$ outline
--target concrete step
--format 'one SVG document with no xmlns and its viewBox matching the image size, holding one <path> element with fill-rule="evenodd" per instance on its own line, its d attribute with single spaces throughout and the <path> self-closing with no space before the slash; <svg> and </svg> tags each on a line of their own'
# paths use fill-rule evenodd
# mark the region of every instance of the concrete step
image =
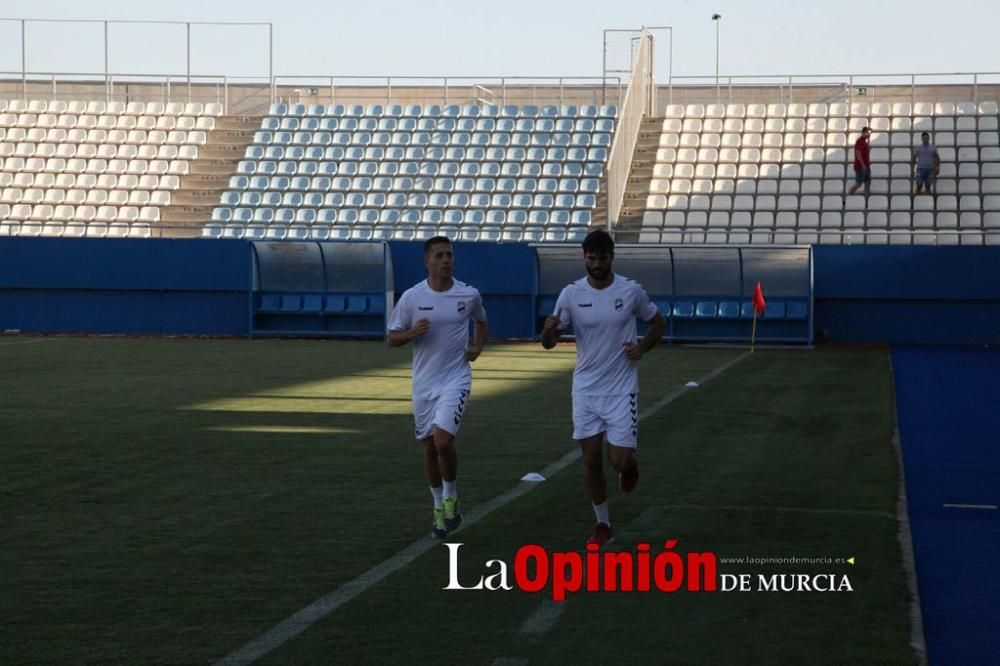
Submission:
<svg viewBox="0 0 1000 666">
<path fill-rule="evenodd" d="M 192 175 L 234 175 L 236 166 L 239 160 L 235 159 L 230 161 L 210 163 L 202 163 L 197 161 L 189 165 L 189 170 Z"/>
<path fill-rule="evenodd" d="M 213 191 L 179 191 L 174 193 L 171 198 L 171 208 L 178 207 L 199 207 L 208 206 L 213 207 L 218 204 L 220 197 L 225 188 L 220 188 Z"/>
<path fill-rule="evenodd" d="M 179 190 L 212 190 L 225 189 L 228 184 L 230 175 L 223 173 L 214 173 L 210 174 L 189 174 L 181 178 Z"/>
<path fill-rule="evenodd" d="M 221 145 L 215 145 L 209 144 L 198 149 L 199 161 L 204 160 L 210 161 L 215 160 L 239 160 L 245 152 L 245 144 L 228 143 Z"/>
</svg>

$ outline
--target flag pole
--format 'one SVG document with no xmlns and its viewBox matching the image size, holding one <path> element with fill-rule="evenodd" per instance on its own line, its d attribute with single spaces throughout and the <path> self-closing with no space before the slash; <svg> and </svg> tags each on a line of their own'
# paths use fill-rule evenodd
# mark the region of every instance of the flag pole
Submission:
<svg viewBox="0 0 1000 666">
<path fill-rule="evenodd" d="M 753 353 L 755 346 L 755 336 L 756 330 L 757 312 L 755 307 L 754 310 L 754 314 L 752 327 L 751 348 L 751 353 Z"/>
</svg>

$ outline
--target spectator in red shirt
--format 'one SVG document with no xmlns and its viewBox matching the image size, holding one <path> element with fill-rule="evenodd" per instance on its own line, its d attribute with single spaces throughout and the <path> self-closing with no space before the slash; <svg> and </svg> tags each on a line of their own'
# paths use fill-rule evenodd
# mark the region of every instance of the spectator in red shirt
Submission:
<svg viewBox="0 0 1000 666">
<path fill-rule="evenodd" d="M 849 195 L 853 194 L 864 184 L 864 193 L 866 197 L 870 194 L 871 172 L 870 151 L 870 143 L 871 127 L 863 127 L 860 138 L 854 143 L 854 160 L 853 164 L 855 173 L 855 184 L 846 192 Z"/>
</svg>

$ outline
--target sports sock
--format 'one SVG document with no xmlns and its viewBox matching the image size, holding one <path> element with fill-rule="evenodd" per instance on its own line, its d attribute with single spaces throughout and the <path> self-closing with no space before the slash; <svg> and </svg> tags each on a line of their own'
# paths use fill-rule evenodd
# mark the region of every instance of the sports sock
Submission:
<svg viewBox="0 0 1000 666">
<path fill-rule="evenodd" d="M 593 505 L 596 517 L 598 523 L 603 523 L 611 527 L 607 502 L 606 501 L 598 505 Z"/>
<path fill-rule="evenodd" d="M 457 478 L 455 481 L 451 481 L 443 480 L 443 496 L 446 498 L 452 498 L 457 497 Z"/>
<path fill-rule="evenodd" d="M 436 487 L 430 486 L 430 491 L 433 497 L 434 507 L 436 509 L 443 507 L 443 488 L 440 486 Z"/>
</svg>

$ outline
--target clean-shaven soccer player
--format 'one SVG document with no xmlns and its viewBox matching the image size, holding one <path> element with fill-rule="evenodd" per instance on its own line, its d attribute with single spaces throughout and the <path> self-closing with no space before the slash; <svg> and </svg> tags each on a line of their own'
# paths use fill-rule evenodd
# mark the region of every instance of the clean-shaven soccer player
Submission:
<svg viewBox="0 0 1000 666">
<path fill-rule="evenodd" d="M 434 503 L 432 535 L 440 540 L 459 527 L 461 520 L 457 490 L 457 455 L 455 441 L 471 390 L 471 363 L 480 355 L 488 335 L 488 327 L 480 291 L 453 278 L 454 248 L 447 237 L 438 236 L 426 240 L 424 248 L 424 263 L 428 272 L 428 278 L 404 292 L 392 313 L 387 339 L 389 346 L 401 346 L 413 339 L 412 399 L 416 438 L 422 441 L 424 466 Z M 469 320 L 474 322 L 474 339 L 469 341 Z"/>
<path fill-rule="evenodd" d="M 577 352 L 572 391 L 573 438 L 579 441 L 582 452 L 586 490 L 591 498 L 598 523 L 587 542 L 601 546 L 614 539 L 607 503 L 607 486 L 602 468 L 603 442 L 607 438 L 609 462 L 619 474 L 619 483 L 623 491 L 630 492 L 637 486 L 639 475 L 637 460 L 638 404 L 639 391 L 637 363 L 662 337 L 666 329 L 665 319 L 639 284 L 612 271 L 615 243 L 607 232 L 599 230 L 590 232 L 582 244 L 587 275 L 564 288 L 558 298 L 554 313 L 545 319 L 541 339 L 543 347 L 548 350 L 555 346 L 561 330 L 572 325 Z M 650 323 L 647 333 L 636 343 L 636 317 Z"/>
</svg>

